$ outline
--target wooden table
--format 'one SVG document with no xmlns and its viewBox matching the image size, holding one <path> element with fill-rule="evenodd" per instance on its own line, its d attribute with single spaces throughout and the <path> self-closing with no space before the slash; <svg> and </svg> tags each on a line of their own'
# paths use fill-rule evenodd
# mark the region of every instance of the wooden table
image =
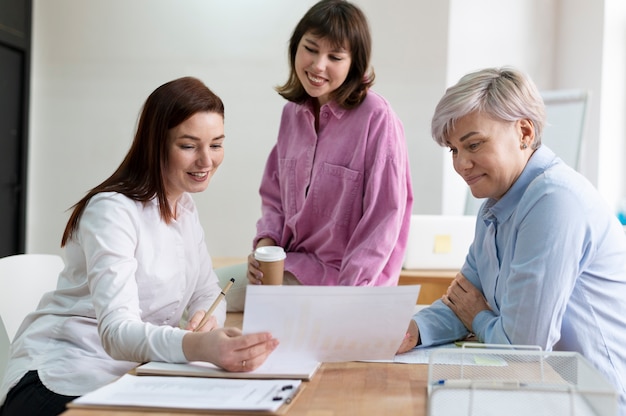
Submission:
<svg viewBox="0 0 626 416">
<path fill-rule="evenodd" d="M 421 285 L 420 292 L 417 300 L 417 304 L 426 305 L 430 305 L 436 300 L 441 298 L 456 275 L 459 270 L 412 270 L 402 269 L 400 275 L 398 285 L 410 285 L 417 284 Z"/>
<path fill-rule="evenodd" d="M 428 365 L 383 363 L 344 362 L 340 363 L 324 363 L 310 381 L 303 383 L 304 387 L 283 414 L 290 416 L 389 415 L 403 415 L 422 416 L 426 415 L 426 406 Z M 132 416 L 158 415 L 163 416 L 188 415 L 188 413 L 146 411 L 134 412 L 128 411 L 71 409 L 63 413 L 63 416 Z M 242 313 L 230 313 L 227 319 L 227 325 L 241 326 L 243 318 Z"/>
<path fill-rule="evenodd" d="M 286 410 L 285 415 L 294 416 L 384 415 L 406 415 L 421 416 L 426 415 L 426 400 L 427 366 L 415 364 L 344 362 L 346 363 L 324 363 L 309 383 L 304 381 L 304 388 Z M 190 413 L 143 411 L 139 412 L 104 410 L 70 409 L 61 415 L 66 416 L 97 416 L 186 415 Z"/>
</svg>

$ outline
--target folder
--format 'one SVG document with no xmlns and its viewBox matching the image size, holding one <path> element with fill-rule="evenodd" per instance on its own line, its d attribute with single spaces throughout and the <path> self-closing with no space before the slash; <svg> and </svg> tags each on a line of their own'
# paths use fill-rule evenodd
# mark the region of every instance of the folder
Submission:
<svg viewBox="0 0 626 416">
<path fill-rule="evenodd" d="M 129 410 L 134 411 L 178 411 L 207 414 L 215 411 L 220 414 L 233 412 L 283 414 L 298 394 L 302 384 L 301 380 L 227 379 L 188 377 L 138 376 L 126 374 L 114 382 L 93 391 L 67 404 L 70 408 Z"/>
</svg>

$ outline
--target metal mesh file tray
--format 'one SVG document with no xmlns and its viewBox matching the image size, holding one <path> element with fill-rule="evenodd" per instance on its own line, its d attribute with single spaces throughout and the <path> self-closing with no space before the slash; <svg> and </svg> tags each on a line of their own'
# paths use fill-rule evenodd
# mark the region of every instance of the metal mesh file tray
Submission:
<svg viewBox="0 0 626 416">
<path fill-rule="evenodd" d="M 612 385 L 577 352 L 545 352 L 536 347 L 477 344 L 465 344 L 462 348 L 433 350 L 429 359 L 428 394 L 428 416 L 464 415 L 469 416 L 497 416 L 508 415 L 558 416 L 617 415 L 618 395 Z"/>
</svg>

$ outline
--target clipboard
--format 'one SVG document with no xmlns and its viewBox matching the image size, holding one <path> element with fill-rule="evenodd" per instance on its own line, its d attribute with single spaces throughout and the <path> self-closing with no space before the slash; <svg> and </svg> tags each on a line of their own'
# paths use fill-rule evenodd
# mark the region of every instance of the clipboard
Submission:
<svg viewBox="0 0 626 416">
<path fill-rule="evenodd" d="M 82 396 L 69 403 L 67 408 L 86 409 L 145 411 L 155 411 L 185 413 L 220 414 L 272 414 L 281 415 L 285 413 L 303 388 L 303 382 L 299 380 L 224 379 L 191 377 L 145 376 L 126 374 L 117 380 Z"/>
</svg>

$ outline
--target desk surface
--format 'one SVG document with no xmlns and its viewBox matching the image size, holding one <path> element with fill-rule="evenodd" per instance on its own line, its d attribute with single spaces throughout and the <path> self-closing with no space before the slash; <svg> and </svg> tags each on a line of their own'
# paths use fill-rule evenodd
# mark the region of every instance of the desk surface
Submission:
<svg viewBox="0 0 626 416">
<path fill-rule="evenodd" d="M 310 382 L 304 382 L 305 386 L 284 415 L 291 416 L 387 415 L 412 415 L 419 416 L 426 415 L 426 395 L 427 365 L 376 363 L 348 362 L 344 363 L 324 363 Z M 125 411 L 72 409 L 61 414 L 65 416 L 94 416 L 189 415 L 189 413 L 161 412 L 151 412 L 147 411 L 135 412 Z"/>
<path fill-rule="evenodd" d="M 383 363 L 345 362 L 341 363 L 324 363 L 310 381 L 304 383 L 304 388 L 298 395 L 285 414 L 289 416 L 333 416 L 359 414 L 357 415 L 408 415 L 421 416 L 426 415 L 426 402 L 428 369 L 426 365 Z M 73 409 L 63 412 L 63 416 L 128 416 L 151 415 L 189 415 L 189 413 L 161 412 L 142 412 Z M 242 321 L 242 313 L 235 313 L 228 316 L 227 325 L 241 326 Z"/>
</svg>

